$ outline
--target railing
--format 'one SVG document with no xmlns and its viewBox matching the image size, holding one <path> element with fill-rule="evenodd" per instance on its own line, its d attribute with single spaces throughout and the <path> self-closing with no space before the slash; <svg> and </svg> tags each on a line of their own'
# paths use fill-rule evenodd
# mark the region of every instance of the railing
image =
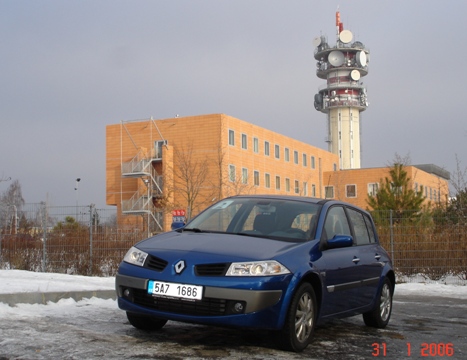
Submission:
<svg viewBox="0 0 467 360">
<path fill-rule="evenodd" d="M 122 163 L 122 174 L 130 174 L 142 172 L 147 165 L 145 162 L 146 156 L 144 156 L 143 150 L 139 150 L 138 152 L 130 162 Z"/>
</svg>

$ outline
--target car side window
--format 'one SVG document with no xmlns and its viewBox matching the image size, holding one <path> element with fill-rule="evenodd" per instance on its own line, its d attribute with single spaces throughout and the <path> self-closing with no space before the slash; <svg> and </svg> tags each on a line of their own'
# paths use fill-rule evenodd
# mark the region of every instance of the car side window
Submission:
<svg viewBox="0 0 467 360">
<path fill-rule="evenodd" d="M 366 223 L 364 217 L 364 215 L 360 212 L 350 208 L 348 208 L 348 213 L 354 229 L 355 237 L 355 241 L 357 245 L 366 245 L 370 243 L 370 237 Z"/>
<path fill-rule="evenodd" d="M 344 208 L 340 206 L 334 206 L 329 209 L 327 214 L 324 226 L 324 230 L 326 239 L 332 239 L 336 235 L 351 235 L 351 233 L 347 218 L 345 214 Z"/>
<path fill-rule="evenodd" d="M 369 216 L 365 215 L 364 214 L 364 219 L 368 230 L 370 239 L 370 243 L 376 243 L 376 238 L 373 226 L 373 224 Z"/>
</svg>

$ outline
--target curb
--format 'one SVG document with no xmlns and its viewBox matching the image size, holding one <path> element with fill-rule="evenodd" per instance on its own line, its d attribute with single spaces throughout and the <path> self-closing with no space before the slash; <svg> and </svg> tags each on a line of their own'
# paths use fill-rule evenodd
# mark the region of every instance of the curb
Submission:
<svg viewBox="0 0 467 360">
<path fill-rule="evenodd" d="M 41 304 L 45 305 L 49 302 L 53 302 L 55 303 L 62 299 L 73 298 L 76 302 L 85 298 L 89 299 L 93 297 L 104 299 L 116 299 L 116 294 L 115 290 L 97 290 L 93 291 L 77 291 L 36 293 L 32 292 L 8 294 L 0 294 L 0 303 L 4 303 L 10 306 L 14 306 L 18 304 Z"/>
</svg>

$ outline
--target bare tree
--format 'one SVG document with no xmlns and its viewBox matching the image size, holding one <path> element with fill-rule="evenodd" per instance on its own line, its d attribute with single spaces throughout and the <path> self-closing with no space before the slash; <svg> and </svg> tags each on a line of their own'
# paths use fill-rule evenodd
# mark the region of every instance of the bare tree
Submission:
<svg viewBox="0 0 467 360">
<path fill-rule="evenodd" d="M 174 146 L 174 163 L 176 164 L 174 167 L 174 191 L 185 199 L 187 208 L 187 219 L 191 218 L 195 205 L 201 205 L 197 203 L 197 201 L 202 189 L 206 184 L 208 172 L 208 160 L 204 157 L 196 156 L 195 153 L 192 142 L 180 147 Z"/>
<path fill-rule="evenodd" d="M 21 214 L 22 208 L 24 206 L 25 202 L 23 198 L 22 193 L 20 182 L 16 178 L 10 185 L 7 190 L 1 194 L 0 198 L 0 202 L 1 206 L 0 213 L 1 224 L 5 227 L 4 228 L 10 227 L 10 233 L 13 226 L 17 231 L 19 223 L 19 218 Z"/>
<path fill-rule="evenodd" d="M 452 188 L 453 187 L 456 194 L 462 191 L 466 191 L 467 187 L 467 168 L 461 169 L 461 164 L 459 159 L 458 158 L 457 153 L 456 155 L 456 168 L 452 175 L 451 184 Z"/>
<path fill-rule="evenodd" d="M 0 178 L 0 183 L 2 182 L 11 180 L 11 177 L 6 177 L 2 175 Z"/>
</svg>

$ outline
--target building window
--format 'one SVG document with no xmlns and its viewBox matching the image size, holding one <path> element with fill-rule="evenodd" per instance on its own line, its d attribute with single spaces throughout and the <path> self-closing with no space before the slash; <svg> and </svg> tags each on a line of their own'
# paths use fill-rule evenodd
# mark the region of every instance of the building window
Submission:
<svg viewBox="0 0 467 360">
<path fill-rule="evenodd" d="M 280 190 L 281 186 L 280 182 L 281 184 L 281 181 L 280 176 L 276 176 L 275 178 L 276 184 L 276 190 Z"/>
<path fill-rule="evenodd" d="M 253 138 L 253 149 L 254 153 L 259 153 L 259 142 L 258 138 Z"/>
<path fill-rule="evenodd" d="M 368 195 L 372 196 L 376 196 L 376 195 L 378 191 L 378 183 L 368 183 Z"/>
<path fill-rule="evenodd" d="M 276 144 L 275 147 L 275 157 L 276 159 L 280 159 L 280 146 Z"/>
<path fill-rule="evenodd" d="M 352 184 L 353 185 L 346 185 L 346 197 L 349 198 L 355 198 L 356 196 L 356 185 Z"/>
<path fill-rule="evenodd" d="M 270 145 L 268 141 L 265 141 L 264 144 L 264 154 L 267 156 L 271 155 L 270 154 Z"/>
<path fill-rule="evenodd" d="M 231 182 L 235 182 L 236 180 L 236 170 L 235 165 L 229 165 L 229 179 Z"/>
<path fill-rule="evenodd" d="M 294 151 L 294 163 L 296 164 L 300 163 L 298 161 L 298 151 Z"/>
<path fill-rule="evenodd" d="M 266 173 L 265 176 L 265 186 L 266 188 L 270 188 L 270 174 Z"/>
<path fill-rule="evenodd" d="M 313 156 L 312 155 L 310 159 L 311 161 L 311 168 L 314 169 L 316 168 L 315 161 L 315 157 Z"/>
<path fill-rule="evenodd" d="M 312 197 L 316 197 L 316 185 L 314 184 L 312 184 L 311 191 L 311 195 Z"/>
<path fill-rule="evenodd" d="M 291 179 L 287 178 L 285 180 L 286 191 L 289 192 L 290 192 L 290 180 Z"/>
<path fill-rule="evenodd" d="M 243 184 L 247 184 L 248 182 L 248 169 L 246 168 L 242 168 L 242 182 Z"/>
<path fill-rule="evenodd" d="M 242 149 L 246 149 L 248 148 L 247 143 L 247 136 L 246 134 L 242 134 Z"/>
<path fill-rule="evenodd" d="M 286 162 L 289 162 L 290 160 L 290 152 L 289 148 L 285 148 L 284 151 L 284 158 Z"/>
<path fill-rule="evenodd" d="M 307 167 L 307 156 L 306 154 L 302 154 L 302 160 L 303 166 Z"/>
<path fill-rule="evenodd" d="M 294 184 L 295 188 L 294 190 L 296 194 L 299 194 L 300 192 L 299 181 L 297 180 L 295 180 Z"/>
<path fill-rule="evenodd" d="M 304 196 L 308 196 L 308 186 L 307 182 L 303 182 L 303 194 Z"/>
<path fill-rule="evenodd" d="M 255 169 L 254 174 L 254 184 L 255 186 L 259 186 L 259 171 L 256 171 Z"/>
<path fill-rule="evenodd" d="M 333 171 L 337 171 L 337 164 L 334 163 L 333 166 Z"/>
<path fill-rule="evenodd" d="M 325 186 L 325 197 L 326 199 L 330 199 L 334 198 L 334 187 L 332 186 Z"/>
<path fill-rule="evenodd" d="M 234 146 L 235 144 L 235 134 L 234 130 L 229 130 L 229 145 Z"/>
</svg>

